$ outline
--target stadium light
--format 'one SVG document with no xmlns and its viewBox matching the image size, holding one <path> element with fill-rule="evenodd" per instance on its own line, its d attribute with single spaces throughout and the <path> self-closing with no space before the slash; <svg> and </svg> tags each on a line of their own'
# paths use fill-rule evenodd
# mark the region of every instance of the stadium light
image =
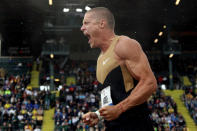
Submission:
<svg viewBox="0 0 197 131">
<path fill-rule="evenodd" d="M 158 43 L 158 39 L 156 38 L 154 41 L 154 43 Z"/>
<path fill-rule="evenodd" d="M 53 2 L 52 0 L 49 0 L 49 4 L 50 6 L 54 3 Z"/>
<path fill-rule="evenodd" d="M 69 12 L 70 9 L 68 8 L 63 8 L 63 12 Z"/>
<path fill-rule="evenodd" d="M 160 31 L 158 35 L 160 36 L 164 35 L 163 34 L 162 30 L 161 33 Z"/>
<path fill-rule="evenodd" d="M 50 54 L 50 58 L 53 59 L 54 58 L 54 54 Z"/>
<path fill-rule="evenodd" d="M 88 6 L 85 6 L 85 10 L 88 11 L 92 9 Z"/>
<path fill-rule="evenodd" d="M 175 5 L 178 6 L 180 2 L 180 0 L 176 0 Z"/>
<path fill-rule="evenodd" d="M 169 58 L 172 58 L 174 55 L 172 52 L 169 56 Z"/>
<path fill-rule="evenodd" d="M 84 11 L 80 8 L 76 8 L 76 12 L 81 12 Z"/>
</svg>

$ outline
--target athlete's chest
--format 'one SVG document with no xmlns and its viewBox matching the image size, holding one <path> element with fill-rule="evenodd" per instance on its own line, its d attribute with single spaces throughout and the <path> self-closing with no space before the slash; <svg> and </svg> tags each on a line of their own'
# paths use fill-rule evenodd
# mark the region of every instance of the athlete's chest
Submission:
<svg viewBox="0 0 197 131">
<path fill-rule="evenodd" d="M 97 61 L 97 72 L 96 70 L 97 80 L 101 83 L 102 83 L 106 80 L 105 79 L 110 72 L 119 65 L 119 63 L 115 56 L 114 52 L 112 50 L 111 52 L 107 52 L 107 54 L 100 56 L 99 57 Z"/>
</svg>

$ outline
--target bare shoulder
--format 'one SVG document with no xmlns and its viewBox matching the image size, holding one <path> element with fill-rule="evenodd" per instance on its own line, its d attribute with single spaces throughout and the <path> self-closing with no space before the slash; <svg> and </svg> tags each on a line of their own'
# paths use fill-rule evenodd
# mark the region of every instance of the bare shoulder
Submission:
<svg viewBox="0 0 197 131">
<path fill-rule="evenodd" d="M 131 55 L 135 54 L 136 55 L 142 50 L 140 44 L 134 39 L 132 39 L 127 36 L 120 36 L 119 40 L 114 49 L 114 50 L 116 54 L 117 55 L 122 58 L 126 58 L 129 56 L 127 55 Z"/>
</svg>

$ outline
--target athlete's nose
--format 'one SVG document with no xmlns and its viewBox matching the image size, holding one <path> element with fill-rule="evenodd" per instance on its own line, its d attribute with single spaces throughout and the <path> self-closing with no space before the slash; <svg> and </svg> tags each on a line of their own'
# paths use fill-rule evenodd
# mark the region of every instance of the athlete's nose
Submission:
<svg viewBox="0 0 197 131">
<path fill-rule="evenodd" d="M 83 32 L 85 28 L 83 24 L 81 27 L 81 31 Z"/>
</svg>

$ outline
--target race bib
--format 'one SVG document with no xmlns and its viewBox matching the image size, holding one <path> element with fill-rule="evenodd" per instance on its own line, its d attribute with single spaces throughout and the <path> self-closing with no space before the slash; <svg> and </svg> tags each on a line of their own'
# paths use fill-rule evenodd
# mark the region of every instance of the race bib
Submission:
<svg viewBox="0 0 197 131">
<path fill-rule="evenodd" d="M 113 104 L 111 96 L 111 93 L 110 86 L 107 87 L 102 90 L 101 91 L 101 107 L 108 106 L 108 105 L 112 105 Z"/>
</svg>

